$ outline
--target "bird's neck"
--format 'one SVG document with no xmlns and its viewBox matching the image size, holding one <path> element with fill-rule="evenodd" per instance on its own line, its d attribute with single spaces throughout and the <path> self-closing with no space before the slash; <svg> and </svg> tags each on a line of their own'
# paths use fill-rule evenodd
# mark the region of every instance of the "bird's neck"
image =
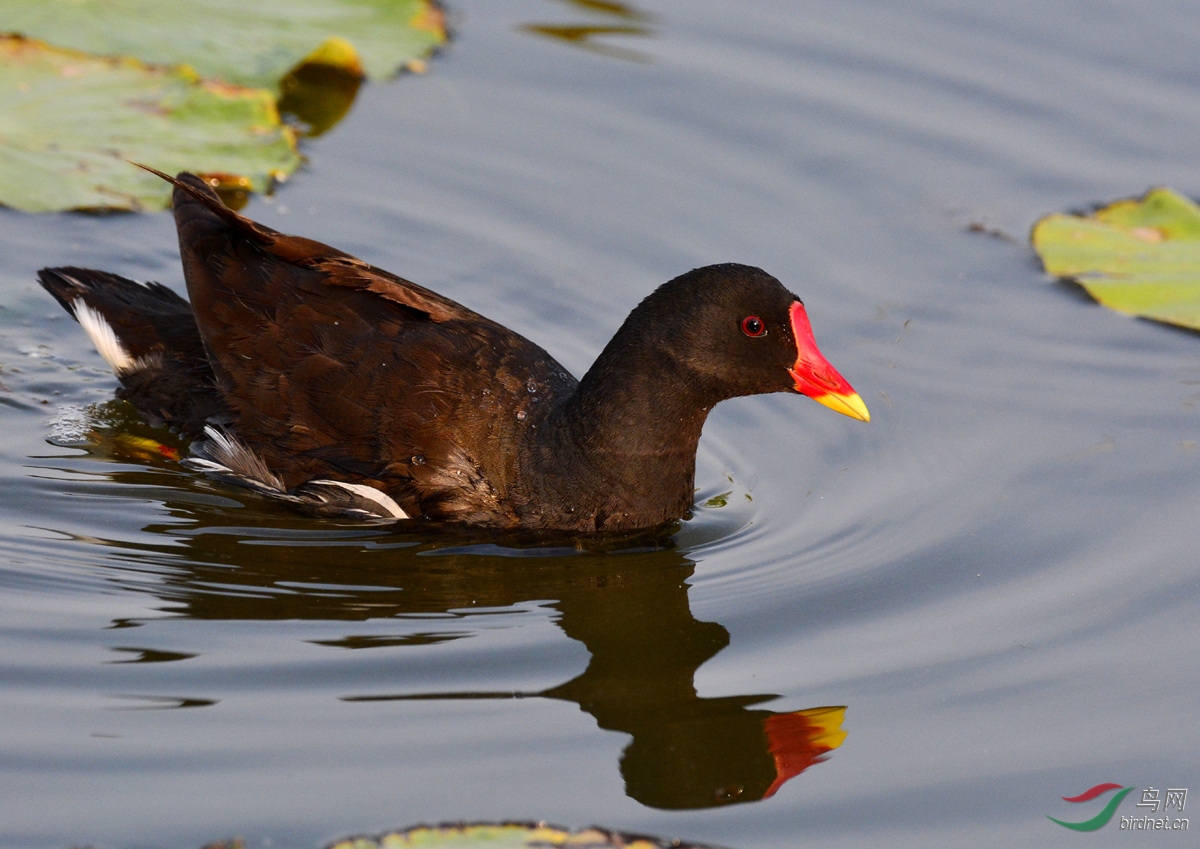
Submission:
<svg viewBox="0 0 1200 849">
<path fill-rule="evenodd" d="M 554 435 L 541 445 L 541 461 L 555 466 L 551 475 L 543 478 L 554 491 L 545 494 L 570 509 L 594 516 L 597 528 L 644 527 L 678 518 L 689 510 L 693 503 L 696 452 L 705 418 L 716 401 L 696 390 L 683 365 L 642 335 L 623 340 L 619 333 L 582 380 L 575 394 L 560 404 L 546 424 Z"/>
</svg>

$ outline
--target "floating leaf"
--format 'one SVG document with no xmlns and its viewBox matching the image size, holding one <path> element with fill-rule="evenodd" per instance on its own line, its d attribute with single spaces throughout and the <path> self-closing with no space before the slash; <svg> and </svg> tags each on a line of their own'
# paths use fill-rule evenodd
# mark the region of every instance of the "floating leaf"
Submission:
<svg viewBox="0 0 1200 849">
<path fill-rule="evenodd" d="M 669 849 L 704 849 L 698 845 L 665 839 L 616 833 L 593 827 L 582 831 L 571 831 L 542 824 L 495 824 L 446 825 L 431 827 L 423 826 L 373 837 L 358 837 L 345 839 L 330 845 L 328 849 L 432 849 Z"/>
<path fill-rule="evenodd" d="M 0 0 L 0 20 L 4 29 L 94 54 L 134 56 L 147 63 L 166 65 L 189 64 L 200 76 L 278 92 L 279 81 L 312 53 L 323 50 L 328 39 L 338 38 L 338 48 L 352 44 L 353 60 L 369 78 L 386 78 L 402 67 L 422 67 L 423 59 L 446 38 L 443 16 L 432 0 L 190 0 L 181 4 L 155 0 Z M 344 50 L 336 48 L 325 53 L 346 56 Z"/>
<path fill-rule="evenodd" d="M 1077 281 L 1100 303 L 1115 310 L 1163 322 L 1200 330 L 1200 208 L 1193 201 L 1165 187 L 1149 190 L 1143 198 L 1120 200 L 1100 209 L 1089 216 L 1056 214 L 1040 219 L 1032 229 L 1032 242 L 1048 274 Z"/>
<path fill-rule="evenodd" d="M 0 203 L 30 212 L 88 208 L 139 210 L 166 208 L 171 188 L 161 180 L 129 164 L 128 160 L 146 163 L 170 173 L 186 169 L 200 172 L 225 188 L 267 190 L 271 180 L 292 173 L 300 163 L 292 131 L 281 125 L 272 95 L 268 91 L 200 80 L 188 69 L 149 66 L 130 58 L 100 58 L 18 37 L 0 36 L 0 176 Z"/>
</svg>

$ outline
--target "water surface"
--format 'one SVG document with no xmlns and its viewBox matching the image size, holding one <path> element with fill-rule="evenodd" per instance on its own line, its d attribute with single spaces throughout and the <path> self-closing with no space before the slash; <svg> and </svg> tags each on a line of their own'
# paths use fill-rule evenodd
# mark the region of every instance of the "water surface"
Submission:
<svg viewBox="0 0 1200 849">
<path fill-rule="evenodd" d="M 72 321 L 32 281 L 41 265 L 81 264 L 180 285 L 172 222 L 160 216 L 28 216 L 0 209 L 0 500 L 0 845 L 194 846 L 237 833 L 252 846 L 312 846 L 341 834 L 440 820 L 529 819 L 642 831 L 749 849 L 824 846 L 1151 844 L 1188 839 L 1107 828 L 1079 839 L 1045 818 L 1084 820 L 1099 808 L 1059 800 L 1106 781 L 1140 788 L 1121 810 L 1131 815 L 1141 789 L 1199 785 L 1197 555 L 1200 545 L 1200 337 L 1109 313 L 1042 275 L 1024 240 L 1038 215 L 1168 185 L 1200 195 L 1200 8 L 1181 3 L 1026 2 L 650 2 L 623 16 L 568 3 L 461 1 L 450 6 L 457 37 L 423 76 L 364 86 L 348 119 L 307 147 L 308 165 L 273 198 L 254 198 L 246 212 L 272 226 L 323 240 L 453 297 L 530 337 L 580 375 L 634 304 L 656 285 L 694 266 L 731 260 L 764 266 L 805 298 L 821 348 L 872 408 L 864 426 L 796 396 L 729 401 L 710 416 L 698 463 L 699 510 L 664 546 L 636 540 L 615 550 L 531 549 L 502 541 L 308 520 L 200 478 L 117 438 L 139 429 L 111 399 L 114 381 Z M 777 768 L 764 746 L 768 718 L 845 705 L 845 742 L 765 796 Z M 626 27 L 590 34 L 560 27 Z"/>
</svg>

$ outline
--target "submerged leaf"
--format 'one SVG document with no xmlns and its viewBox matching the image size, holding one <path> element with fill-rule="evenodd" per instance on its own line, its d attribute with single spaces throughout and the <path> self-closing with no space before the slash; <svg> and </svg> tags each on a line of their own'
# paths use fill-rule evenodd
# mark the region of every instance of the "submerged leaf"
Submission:
<svg viewBox="0 0 1200 849">
<path fill-rule="evenodd" d="M 1038 220 L 1032 231 L 1032 242 L 1048 274 L 1077 281 L 1100 303 L 1115 310 L 1163 322 L 1200 330 L 1200 206 L 1168 188 L 1155 188 L 1142 198 L 1121 200 L 1100 209 L 1089 216 L 1054 214 Z"/>
<path fill-rule="evenodd" d="M 353 45 L 341 38 L 333 37 L 324 42 L 281 80 L 279 84 L 280 98 L 278 104 L 281 112 L 303 123 L 305 137 L 319 136 L 338 123 L 350 109 L 365 75 Z"/>
<path fill-rule="evenodd" d="M 156 177 L 130 165 L 128 160 L 149 164 L 169 173 L 187 169 L 206 175 L 217 186 L 265 191 L 273 178 L 285 177 L 301 163 L 292 132 L 282 125 L 272 97 L 268 91 L 200 80 L 189 69 L 150 66 L 129 58 L 101 58 L 19 37 L 0 35 L 0 113 L 6 117 L 0 128 L 0 204 L 31 212 L 95 208 L 135 210 L 166 208 L 171 188 Z"/>
<path fill-rule="evenodd" d="M 447 38 L 443 17 L 433 0 L 190 0 L 183 4 L 158 0 L 0 0 L 0 20 L 4 29 L 94 54 L 135 56 L 145 62 L 166 65 L 188 64 L 201 76 L 276 91 L 281 79 L 311 54 L 324 48 L 328 39 L 337 38 L 339 48 L 349 44 L 367 78 L 383 78 L 412 63 L 418 64 Z M 328 51 L 323 63 L 331 64 L 329 57 L 339 50 Z"/>
<path fill-rule="evenodd" d="M 637 25 L 590 25 L 525 24 L 518 27 L 520 31 L 554 39 L 560 42 L 615 58 L 644 63 L 652 61 L 649 55 L 641 52 L 611 45 L 598 39 L 607 36 L 651 36 L 655 34 L 650 28 Z"/>
</svg>

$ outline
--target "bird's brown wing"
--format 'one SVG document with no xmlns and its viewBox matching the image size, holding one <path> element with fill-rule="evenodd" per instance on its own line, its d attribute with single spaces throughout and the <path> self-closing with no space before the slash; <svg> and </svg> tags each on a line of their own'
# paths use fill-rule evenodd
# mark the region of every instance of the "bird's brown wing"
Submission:
<svg viewBox="0 0 1200 849">
<path fill-rule="evenodd" d="M 516 482 L 516 445 L 541 410 L 572 390 L 576 382 L 544 350 L 518 335 L 451 300 L 320 243 L 279 233 L 230 211 L 199 178 L 184 174 L 175 179 L 174 207 L 184 268 L 193 311 L 220 389 L 233 414 L 235 435 L 290 487 L 318 478 L 368 483 L 387 491 L 409 514 L 496 524 L 511 522 Z"/>
</svg>

